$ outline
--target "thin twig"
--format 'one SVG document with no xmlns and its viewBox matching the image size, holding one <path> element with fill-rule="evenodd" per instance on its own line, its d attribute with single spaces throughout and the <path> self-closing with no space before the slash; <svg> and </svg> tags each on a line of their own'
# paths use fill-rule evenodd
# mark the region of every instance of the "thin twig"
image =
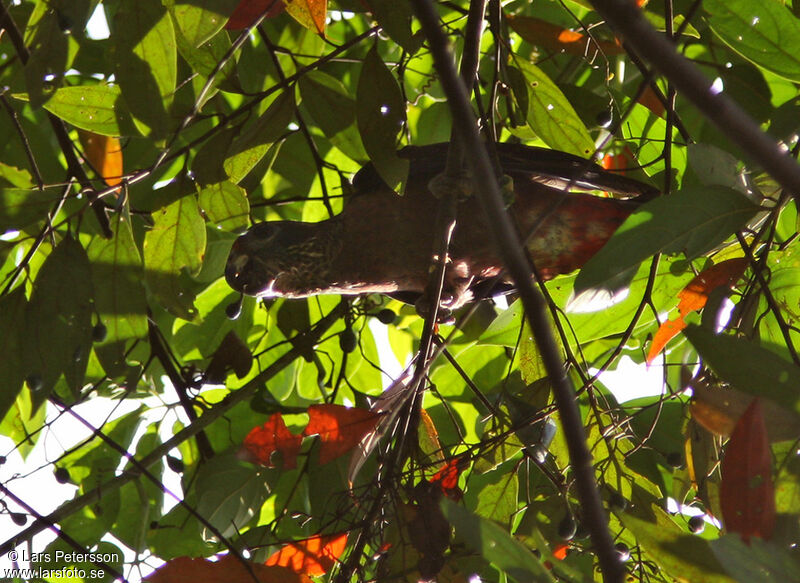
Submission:
<svg viewBox="0 0 800 583">
<path fill-rule="evenodd" d="M 488 220 L 495 241 L 519 293 L 551 383 L 563 426 L 580 501 L 605 581 L 617 583 L 624 580 L 625 570 L 616 553 L 608 527 L 608 519 L 603 508 L 595 480 L 592 458 L 585 441 L 585 433 L 574 392 L 567 378 L 560 353 L 550 329 L 543 299 L 532 284 L 530 267 L 511 220 L 505 210 L 501 193 L 476 127 L 467 92 L 453 65 L 447 39 L 440 28 L 438 16 L 431 0 L 412 0 L 412 5 L 428 41 L 452 115 L 454 125 L 462 126 L 465 149 L 470 157 L 477 186 L 476 193 Z"/>
</svg>

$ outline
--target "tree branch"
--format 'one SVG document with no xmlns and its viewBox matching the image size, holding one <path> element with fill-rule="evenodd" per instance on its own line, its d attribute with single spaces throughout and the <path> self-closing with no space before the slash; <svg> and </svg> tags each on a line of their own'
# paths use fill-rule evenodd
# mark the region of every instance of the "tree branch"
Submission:
<svg viewBox="0 0 800 583">
<path fill-rule="evenodd" d="M 800 166 L 779 147 L 739 105 L 723 93 L 712 90 L 712 82 L 690 61 L 676 52 L 674 45 L 666 38 L 655 30 L 644 17 L 642 11 L 630 0 L 591 0 L 591 3 L 604 19 L 625 38 L 626 42 L 670 80 L 681 93 L 687 98 L 735 144 L 765 168 L 796 200 L 800 203 Z"/>
<path fill-rule="evenodd" d="M 430 0 L 411 0 L 412 4 L 429 44 L 453 118 L 453 124 L 462 127 L 465 149 L 470 158 L 477 187 L 477 197 L 489 219 L 492 234 L 519 293 L 551 383 L 563 426 L 580 501 L 604 577 L 604 581 L 617 583 L 623 581 L 625 570 L 614 549 L 605 514 L 595 481 L 591 455 L 585 441 L 585 432 L 573 389 L 568 381 L 560 353 L 550 329 L 543 299 L 532 283 L 530 268 L 512 223 L 504 208 L 501 193 L 477 129 L 467 93 L 453 65 L 447 39 L 439 27 L 438 16 Z"/>
</svg>

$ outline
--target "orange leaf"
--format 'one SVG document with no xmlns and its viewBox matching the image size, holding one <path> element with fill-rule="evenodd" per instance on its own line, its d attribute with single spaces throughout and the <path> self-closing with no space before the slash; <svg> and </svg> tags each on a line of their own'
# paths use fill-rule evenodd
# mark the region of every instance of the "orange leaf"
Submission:
<svg viewBox="0 0 800 583">
<path fill-rule="evenodd" d="M 705 306 L 710 295 L 715 289 L 723 286 L 732 287 L 742 275 L 747 266 L 747 258 L 735 258 L 720 262 L 707 268 L 693 278 L 685 288 L 678 293 L 679 302 L 678 307 L 679 315 L 677 319 L 662 323 L 653 339 L 646 361 L 649 364 L 674 336 L 686 327 L 685 316 L 691 312 L 701 309 Z"/>
<path fill-rule="evenodd" d="M 309 30 L 316 30 L 319 34 L 324 36 L 327 16 L 327 0 L 287 0 L 286 7 L 287 12 L 301 24 Z"/>
<path fill-rule="evenodd" d="M 295 468 L 297 464 L 297 458 L 301 445 L 302 435 L 293 435 L 286 426 L 280 413 L 274 413 L 263 426 L 252 429 L 246 437 L 243 444 L 246 451 L 256 462 L 267 466 L 275 467 L 272 458 L 275 451 L 280 452 L 282 459 L 282 468 L 287 469 Z"/>
<path fill-rule="evenodd" d="M 664 104 L 662 102 L 650 86 L 647 86 L 637 102 L 644 106 L 652 112 L 657 117 L 661 117 L 665 110 Z"/>
<path fill-rule="evenodd" d="M 438 484 L 443 494 L 449 498 L 457 500 L 461 499 L 463 493 L 458 486 L 459 476 L 465 465 L 465 461 L 460 458 L 453 458 L 442 468 L 433 475 L 429 481 L 432 484 Z"/>
<path fill-rule="evenodd" d="M 312 576 L 322 575 L 329 571 L 344 550 L 347 540 L 347 533 L 325 536 L 318 535 L 301 541 L 290 543 L 269 557 L 265 565 L 285 567 L 298 574 Z"/>
<path fill-rule="evenodd" d="M 553 550 L 553 557 L 559 560 L 563 560 L 567 557 L 569 545 L 565 543 L 558 544 Z"/>
<path fill-rule="evenodd" d="M 624 52 L 621 46 L 612 41 L 596 41 L 580 32 L 572 31 L 538 18 L 523 16 L 514 16 L 508 15 L 507 19 L 512 29 L 524 39 L 534 45 L 556 52 L 564 52 L 576 55 L 582 56 L 599 49 L 606 55 L 616 55 Z"/>
<path fill-rule="evenodd" d="M 304 436 L 319 435 L 321 442 L 321 449 L 319 457 L 319 463 L 324 464 L 344 454 L 357 445 L 366 434 L 374 429 L 381 415 L 365 409 L 353 408 L 330 404 L 322 405 L 313 405 L 308 408 L 309 422 L 303 432 Z"/>
<path fill-rule="evenodd" d="M 297 573 L 283 566 L 269 566 L 248 562 L 244 563 L 234 556 L 230 555 L 225 555 L 215 562 L 202 558 L 178 557 L 161 566 L 153 573 L 143 580 L 148 583 L 254 583 L 254 577 L 262 583 L 312 583 L 306 575 Z"/>
<path fill-rule="evenodd" d="M 682 331 L 687 325 L 682 315 L 678 319 L 670 321 L 663 322 L 660 326 L 653 338 L 647 357 L 646 361 L 648 365 L 650 364 L 672 338 Z"/>
<path fill-rule="evenodd" d="M 78 129 L 79 138 L 84 150 L 85 157 L 91 165 L 104 180 L 108 186 L 116 186 L 122 182 L 123 164 L 122 149 L 118 138 L 101 135 Z"/>
<path fill-rule="evenodd" d="M 772 458 L 759 399 L 754 400 L 737 423 L 727 445 L 721 467 L 720 500 L 724 524 L 728 532 L 738 532 L 746 543 L 752 535 L 768 540 L 773 533 L 776 518 L 775 495 L 772 477 Z"/>
<path fill-rule="evenodd" d="M 705 306 L 711 292 L 722 286 L 732 287 L 743 273 L 747 266 L 748 260 L 744 258 L 735 258 L 718 263 L 707 268 L 697 275 L 678 295 L 680 302 L 678 306 L 679 311 L 683 317 L 691 311 L 698 310 Z"/>
<path fill-rule="evenodd" d="M 282 12 L 285 8 L 283 0 L 242 0 L 236 7 L 230 17 L 225 27 L 228 30 L 240 30 L 248 27 L 265 11 L 267 11 L 266 17 L 269 18 L 276 16 Z"/>
</svg>

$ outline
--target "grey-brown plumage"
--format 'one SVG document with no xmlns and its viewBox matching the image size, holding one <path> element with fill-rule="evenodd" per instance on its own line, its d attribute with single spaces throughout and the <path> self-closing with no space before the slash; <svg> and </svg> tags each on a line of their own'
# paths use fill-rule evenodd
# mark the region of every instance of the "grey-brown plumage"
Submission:
<svg viewBox="0 0 800 583">
<path fill-rule="evenodd" d="M 252 296 L 299 297 L 330 293 L 348 294 L 405 292 L 422 293 L 428 281 L 438 201 L 429 191 L 428 182 L 444 170 L 447 144 L 405 148 L 398 154 L 410 160 L 409 178 L 404 196 L 396 195 L 381 179 L 370 164 L 357 173 L 353 181 L 355 193 L 338 216 L 316 223 L 277 221 L 257 224 L 235 241 L 226 266 L 226 279 L 232 288 Z M 522 237 L 529 236 L 527 248 L 541 276 L 545 279 L 579 268 L 602 246 L 621 223 L 642 201 L 650 198 L 657 192 L 646 184 L 608 172 L 589 161 L 561 152 L 510 144 L 497 144 L 502 171 L 513 179 L 515 199 L 509 210 Z M 458 220 L 451 244 L 443 303 L 452 309 L 471 299 L 470 288 L 502 273 L 502 263 L 490 239 L 488 226 L 474 196 L 458 204 Z M 622 200 L 574 192 L 564 195 L 564 188 L 607 191 L 637 198 Z"/>
</svg>

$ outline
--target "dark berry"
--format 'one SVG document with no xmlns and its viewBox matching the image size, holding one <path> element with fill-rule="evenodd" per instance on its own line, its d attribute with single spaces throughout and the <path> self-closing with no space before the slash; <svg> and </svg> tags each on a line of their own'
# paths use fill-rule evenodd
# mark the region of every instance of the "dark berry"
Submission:
<svg viewBox="0 0 800 583">
<path fill-rule="evenodd" d="M 376 318 L 382 323 L 386 325 L 392 324 L 396 321 L 397 315 L 393 310 L 387 308 L 381 310 L 376 314 Z"/>
<path fill-rule="evenodd" d="M 225 313 L 228 319 L 233 320 L 237 319 L 241 315 L 243 299 L 243 296 L 237 300 L 228 304 L 225 308 Z"/>
<path fill-rule="evenodd" d="M 678 452 L 672 452 L 666 455 L 666 460 L 668 465 L 676 469 L 682 467 L 683 463 L 683 456 Z"/>
<path fill-rule="evenodd" d="M 180 473 L 184 472 L 184 463 L 181 459 L 171 455 L 168 455 L 166 459 L 167 459 L 167 465 L 173 472 Z"/>
<path fill-rule="evenodd" d="M 19 526 L 24 526 L 27 522 L 27 517 L 24 513 L 19 513 L 13 512 L 15 513 L 11 513 L 11 518 L 14 523 Z"/>
<path fill-rule="evenodd" d="M 57 467 L 54 471 L 54 476 L 57 482 L 63 484 L 69 482 L 70 478 L 69 472 L 66 468 L 62 467 Z"/>
<path fill-rule="evenodd" d="M 621 542 L 614 545 L 616 546 L 614 547 L 620 561 L 625 562 L 630 559 L 630 551 L 628 546 L 624 543 Z"/>
<path fill-rule="evenodd" d="M 92 332 L 92 338 L 94 342 L 99 343 L 104 342 L 107 337 L 108 331 L 106 325 L 99 323 L 93 327 Z"/>
<path fill-rule="evenodd" d="M 0 455 L 0 465 L 1 465 L 5 464 L 7 460 L 6 456 L 4 456 Z"/>
<path fill-rule="evenodd" d="M 628 506 L 628 502 L 622 495 L 617 492 L 613 492 L 610 497 L 609 502 L 610 509 L 613 511 L 617 511 L 621 512 L 626 510 Z"/>
<path fill-rule="evenodd" d="M 558 526 L 557 532 L 559 537 L 563 540 L 568 541 L 574 538 L 577 530 L 577 524 L 574 518 L 568 514 L 561 521 Z"/>
<path fill-rule="evenodd" d="M 605 110 L 600 112 L 596 115 L 596 121 L 597 125 L 603 128 L 608 128 L 611 124 L 613 120 L 613 113 L 609 110 Z"/>
<path fill-rule="evenodd" d="M 355 333 L 351 328 L 347 328 L 341 332 L 339 336 L 339 345 L 341 349 L 344 353 L 351 353 L 356 349 L 358 341 Z"/>
<path fill-rule="evenodd" d="M 42 389 L 43 384 L 43 380 L 41 376 L 35 373 L 27 376 L 26 379 L 26 383 L 31 391 L 36 392 Z"/>
<path fill-rule="evenodd" d="M 695 534 L 699 534 L 702 533 L 705 527 L 705 521 L 703 515 L 697 515 L 689 518 L 688 525 L 689 531 Z"/>
</svg>

